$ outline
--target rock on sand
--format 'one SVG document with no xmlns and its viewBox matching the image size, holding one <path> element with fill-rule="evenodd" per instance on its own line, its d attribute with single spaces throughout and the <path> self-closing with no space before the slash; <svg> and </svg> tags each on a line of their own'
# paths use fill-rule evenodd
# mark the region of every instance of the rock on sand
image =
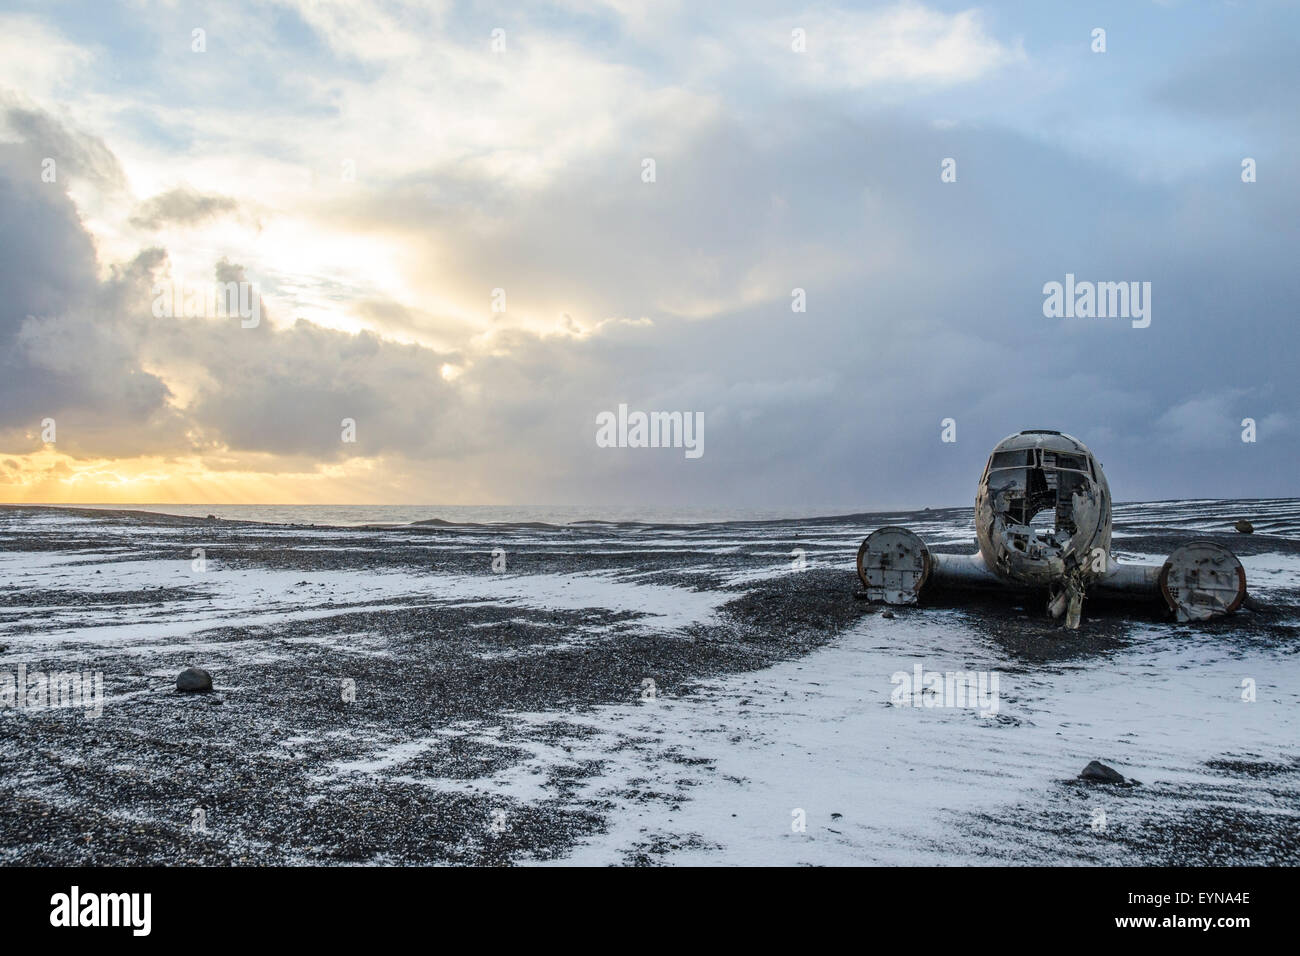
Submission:
<svg viewBox="0 0 1300 956">
<path fill-rule="evenodd" d="M 209 672 L 200 668 L 190 667 L 182 671 L 178 676 L 176 686 L 178 692 L 210 692 L 213 688 L 212 678 Z"/>
</svg>

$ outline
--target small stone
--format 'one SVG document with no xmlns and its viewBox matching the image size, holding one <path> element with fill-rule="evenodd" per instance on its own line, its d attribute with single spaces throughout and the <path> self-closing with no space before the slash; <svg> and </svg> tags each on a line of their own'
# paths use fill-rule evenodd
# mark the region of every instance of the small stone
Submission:
<svg viewBox="0 0 1300 956">
<path fill-rule="evenodd" d="M 1088 764 L 1080 774 L 1079 779 L 1095 782 L 1113 784 L 1124 784 L 1126 781 L 1124 777 L 1112 768 L 1095 760 Z"/>
<path fill-rule="evenodd" d="M 886 610 L 881 615 L 882 618 L 889 619 L 893 619 L 895 616 L 892 611 Z"/>
<path fill-rule="evenodd" d="M 178 692 L 195 693 L 193 692 L 203 693 L 210 692 L 213 688 L 212 677 L 207 671 L 200 668 L 189 667 L 185 669 L 178 675 L 176 687 Z"/>
<path fill-rule="evenodd" d="M 1244 534 L 1252 534 L 1254 530 L 1253 525 L 1248 520 L 1242 519 L 1236 522 L 1234 526 L 1237 531 Z"/>
</svg>

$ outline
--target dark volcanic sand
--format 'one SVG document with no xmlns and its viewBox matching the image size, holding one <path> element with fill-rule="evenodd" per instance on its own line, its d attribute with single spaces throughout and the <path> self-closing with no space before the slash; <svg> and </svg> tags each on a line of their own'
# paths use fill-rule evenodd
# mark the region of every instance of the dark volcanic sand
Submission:
<svg viewBox="0 0 1300 956">
<path fill-rule="evenodd" d="M 585 721 L 603 705 L 637 705 L 648 678 L 662 699 L 688 698 L 701 681 L 801 657 L 850 633 L 951 612 L 976 633 L 1007 673 L 1039 673 L 1063 666 L 1102 667 L 1152 626 L 1267 659 L 1294 655 L 1300 600 L 1289 579 L 1268 593 L 1267 609 L 1197 628 L 1165 622 L 1158 605 L 1087 605 L 1084 630 L 1069 635 L 1044 618 L 1040 604 L 1012 598 L 936 595 L 888 623 L 854 595 L 853 555 L 862 536 L 881 523 L 948 529 L 936 550 L 964 552 L 969 509 L 827 520 L 700 526 L 294 528 L 127 513 L 0 509 L 0 670 L 102 670 L 108 700 L 99 719 L 66 710 L 0 712 L 0 862 L 30 864 L 508 863 L 563 858 L 581 841 L 600 838 L 627 803 L 681 804 L 699 783 L 645 778 L 606 794 L 589 786 L 606 768 Z M 1063 775 L 1047 808 L 969 815 L 965 832 L 1017 860 L 1017 834 L 1032 829 L 1047 854 L 1035 862 L 1246 863 L 1299 861 L 1300 763 L 1260 761 L 1243 752 L 1203 754 L 1223 787 L 1146 781 L 1144 799 L 1158 798 L 1166 813 L 1116 829 L 1103 855 L 1077 824 L 1094 795 Z M 1197 505 L 1163 514 L 1139 511 L 1117 522 L 1119 552 L 1162 555 L 1190 537 L 1212 537 L 1240 553 L 1300 558 L 1300 543 L 1290 536 L 1197 531 Z M 649 832 L 620 850 L 622 862 L 653 862 L 683 849 L 722 851 L 710 834 Z M 578 756 L 554 766 L 529 799 L 492 782 L 535 755 L 539 746 Z M 608 603 L 552 601 L 579 574 L 627 585 Z M 175 693 L 175 675 L 190 664 L 210 670 L 217 689 L 207 696 Z M 1231 805 L 1243 788 L 1276 803 L 1268 816 Z M 708 775 L 708 746 L 681 758 Z M 191 574 L 192 548 L 204 548 L 209 572 Z M 806 550 L 809 570 L 788 572 L 793 548 Z M 670 627 L 655 617 L 679 604 L 687 610 Z M 492 549 L 505 550 L 507 571 L 492 572 Z M 1260 504 L 1244 502 L 1232 511 L 1254 519 Z M 344 681 L 354 682 L 355 702 L 343 701 Z"/>
</svg>

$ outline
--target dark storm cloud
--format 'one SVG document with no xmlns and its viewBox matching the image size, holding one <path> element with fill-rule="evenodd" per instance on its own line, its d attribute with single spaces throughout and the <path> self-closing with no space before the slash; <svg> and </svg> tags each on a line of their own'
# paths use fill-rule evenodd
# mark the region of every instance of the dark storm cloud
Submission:
<svg viewBox="0 0 1300 956">
<path fill-rule="evenodd" d="M 465 379 L 492 394 L 482 421 L 505 425 L 511 453 L 550 465 L 524 476 L 503 466 L 503 493 L 553 500 L 652 498 L 692 502 L 958 503 L 974 482 L 989 447 L 1007 433 L 1026 427 L 1061 427 L 1098 446 L 1122 497 L 1284 493 L 1296 459 L 1295 407 L 1300 397 L 1283 343 L 1297 338 L 1288 304 L 1299 295 L 1289 229 L 1269 216 L 1286 184 L 1241 184 L 1234 164 L 1174 182 L 1149 182 L 1031 137 L 996 128 L 937 128 L 888 111 L 848 121 L 831 110 L 792 111 L 778 139 L 724 116 L 696 130 L 688 149 L 659 155 L 659 182 L 644 186 L 616 156 L 592 157 L 521 208 L 489 200 L 478 221 L 466 206 L 407 207 L 403 216 L 460 240 L 445 251 L 450 271 L 485 289 L 500 284 L 558 302 L 579 291 L 598 306 L 586 326 L 606 315 L 653 316 L 652 326 L 608 326 L 589 339 L 510 333 L 498 354 L 478 357 Z M 597 449 L 593 440 L 595 415 L 622 402 L 645 408 L 705 411 L 707 454 L 696 462 L 666 452 Z M 1043 285 L 1069 274 L 1092 281 L 1150 281 L 1154 289 L 1152 327 L 1137 330 L 1125 319 L 1054 319 L 1043 316 Z M 726 305 L 706 322 L 664 313 L 715 300 Z M 1255 446 L 1239 441 L 1244 417 L 1270 423 Z M 958 157 L 958 183 L 940 183 L 940 159 Z M 958 445 L 940 444 L 940 420 L 958 420 Z M 808 313 L 791 312 L 790 289 L 806 289 Z M 371 225 L 392 224 L 381 197 Z M 749 284 L 762 289 L 755 302 L 737 294 Z"/>
<path fill-rule="evenodd" d="M 385 454 L 411 470 L 476 461 L 492 493 L 522 500 L 768 504 L 786 502 L 842 507 L 959 502 L 993 441 L 1021 427 L 1062 427 L 1095 444 L 1124 498 L 1207 493 L 1277 493 L 1295 447 L 1289 410 L 1298 398 L 1282 351 L 1222 344 L 1279 341 L 1293 335 L 1288 314 L 1269 305 L 1294 292 L 1284 248 L 1228 229 L 1176 230 L 1192 194 L 1207 221 L 1224 221 L 1237 199 L 1223 184 L 1197 183 L 1194 190 L 1150 187 L 1007 132 L 935 130 L 883 113 L 849 125 L 813 118 L 786 143 L 764 142 L 725 119 L 699 131 L 698 148 L 671 165 L 672 182 L 649 199 L 593 164 L 510 219 L 511 233 L 465 230 L 456 265 L 483 279 L 506 272 L 513 287 L 584 280 L 609 314 L 636 314 L 647 300 L 688 303 L 726 294 L 755 275 L 776 291 L 754 303 L 736 302 L 708 322 L 654 311 L 652 321 L 582 319 L 586 335 L 501 329 L 482 352 L 471 356 L 298 324 L 241 329 L 237 319 L 157 319 L 149 311 L 151 285 L 167 273 L 162 251 L 148 251 L 105 283 L 95 281 L 93 253 L 65 195 L 6 175 L 0 219 L 30 258 L 5 280 L 25 305 L 4 314 L 11 342 L 8 410 L 24 408 L 23 423 L 50 407 L 79 425 L 59 432 L 63 449 L 107 454 L 216 448 L 318 463 Z M 1125 321 L 1045 319 L 1041 286 L 1069 271 L 1085 279 L 1150 279 L 1156 288 L 1152 328 L 1135 331 Z M 622 402 L 637 408 L 705 412 L 705 455 L 595 447 L 595 416 Z M 960 154 L 961 182 L 983 181 L 978 191 L 938 183 L 938 157 Z M 1264 423 L 1260 444 L 1240 450 L 1236 423 L 1247 414 Z M 190 396 L 181 408 L 148 368 L 166 368 Z M 818 256 L 848 253 L 852 267 L 819 271 Z M 939 421 L 957 419 L 958 445 L 939 443 Z M 791 313 L 789 288 L 807 289 L 809 312 Z M 343 418 L 357 421 L 357 444 L 340 441 Z M 454 385 L 438 374 L 444 361 L 465 367 Z M 239 281 L 240 267 L 222 262 L 213 278 Z M 1229 277 L 1211 268 L 1222 259 L 1238 263 Z"/>
<path fill-rule="evenodd" d="M 50 416 L 57 421 L 60 448 L 71 452 L 114 449 L 116 455 L 174 448 L 183 437 L 164 384 L 138 364 L 138 346 L 144 328 L 129 319 L 132 303 L 162 252 L 146 250 L 133 262 L 114 270 L 105 281 L 99 280 L 93 247 L 62 184 L 41 182 L 38 162 L 48 144 L 0 144 L 0 244 L 7 252 L 0 260 L 0 364 L 0 424 L 7 448 L 25 452 L 39 446 L 40 421 Z M 32 123 L 36 129 L 52 128 L 42 120 Z"/>
<path fill-rule="evenodd" d="M 349 457 L 399 454 L 421 459 L 436 459 L 461 454 L 474 438 L 470 423 L 456 421 L 457 395 L 438 373 L 445 357 L 422 346 L 397 344 L 366 332 L 356 335 L 325 329 L 301 320 L 286 328 L 271 328 L 264 313 L 263 325 L 252 329 L 241 328 L 237 320 L 201 321 L 180 320 L 164 324 L 148 350 L 192 383 L 195 395 L 185 412 L 188 422 L 209 441 L 236 451 L 308 457 L 320 463 Z M 342 441 L 344 418 L 356 423 L 356 443 Z"/>
<path fill-rule="evenodd" d="M 0 341 L 4 374 L 0 379 L 0 428 L 6 448 L 26 452 L 38 447 L 41 419 L 56 419 L 59 450 L 75 455 L 129 456 L 146 453 L 179 454 L 215 448 L 309 456 L 316 461 L 399 452 L 432 457 L 456 453 L 474 433 L 445 424 L 454 396 L 438 372 L 447 357 L 417 346 L 322 329 L 305 322 L 277 331 L 267 318 L 256 328 L 242 328 L 239 318 L 185 318 L 153 315 L 154 287 L 168 278 L 165 250 L 151 248 L 99 280 L 93 246 L 61 185 L 42 183 L 33 170 L 44 144 L 0 144 L 0 246 L 13 252 L 0 260 Z M 149 369 L 169 369 L 194 397 L 182 407 L 160 376 Z M 222 261 L 214 269 L 214 281 L 243 281 L 241 267 Z M 343 417 L 358 421 L 358 443 L 348 446 L 340 440 Z M 49 129 L 49 122 L 36 120 L 33 128 Z"/>
</svg>

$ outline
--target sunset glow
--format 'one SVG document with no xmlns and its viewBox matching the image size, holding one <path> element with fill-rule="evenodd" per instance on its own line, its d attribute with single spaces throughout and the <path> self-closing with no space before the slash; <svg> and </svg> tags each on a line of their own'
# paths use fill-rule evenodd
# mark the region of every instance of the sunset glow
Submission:
<svg viewBox="0 0 1300 956">
<path fill-rule="evenodd" d="M 1108 10 L 1110 37 L 1143 37 L 1096 53 L 1089 31 L 1024 2 L 985 7 L 911 0 L 839 8 L 595 1 L 501 9 L 441 3 L 283 0 L 265 4 L 27 4 L 0 14 L 0 226 L 6 255 L 0 276 L 0 496 L 9 501 L 660 504 L 842 510 L 961 503 L 979 452 L 1032 417 L 1089 437 L 1132 497 L 1283 494 L 1295 456 L 1297 392 L 1284 350 L 1223 348 L 1277 332 L 1294 297 L 1295 111 L 1274 92 L 1292 88 L 1290 52 L 1244 45 L 1273 35 L 1265 9 L 1129 3 Z M 598 445 L 597 416 L 620 405 L 700 413 L 710 438 L 699 460 Z M 1067 274 L 1150 289 L 1147 324 L 1043 314 L 1042 288 Z M 183 303 L 225 287 L 244 289 L 257 315 L 208 314 Z M 935 456 L 941 421 L 960 422 L 956 448 Z M 175 309 L 157 308 L 159 285 L 186 290 Z M 1244 450 L 1234 436 L 1249 418 L 1260 440 Z M 1152 454 L 1170 464 L 1159 483 L 1144 474 Z M 1227 265 L 1207 284 L 1206 263 Z"/>
</svg>

